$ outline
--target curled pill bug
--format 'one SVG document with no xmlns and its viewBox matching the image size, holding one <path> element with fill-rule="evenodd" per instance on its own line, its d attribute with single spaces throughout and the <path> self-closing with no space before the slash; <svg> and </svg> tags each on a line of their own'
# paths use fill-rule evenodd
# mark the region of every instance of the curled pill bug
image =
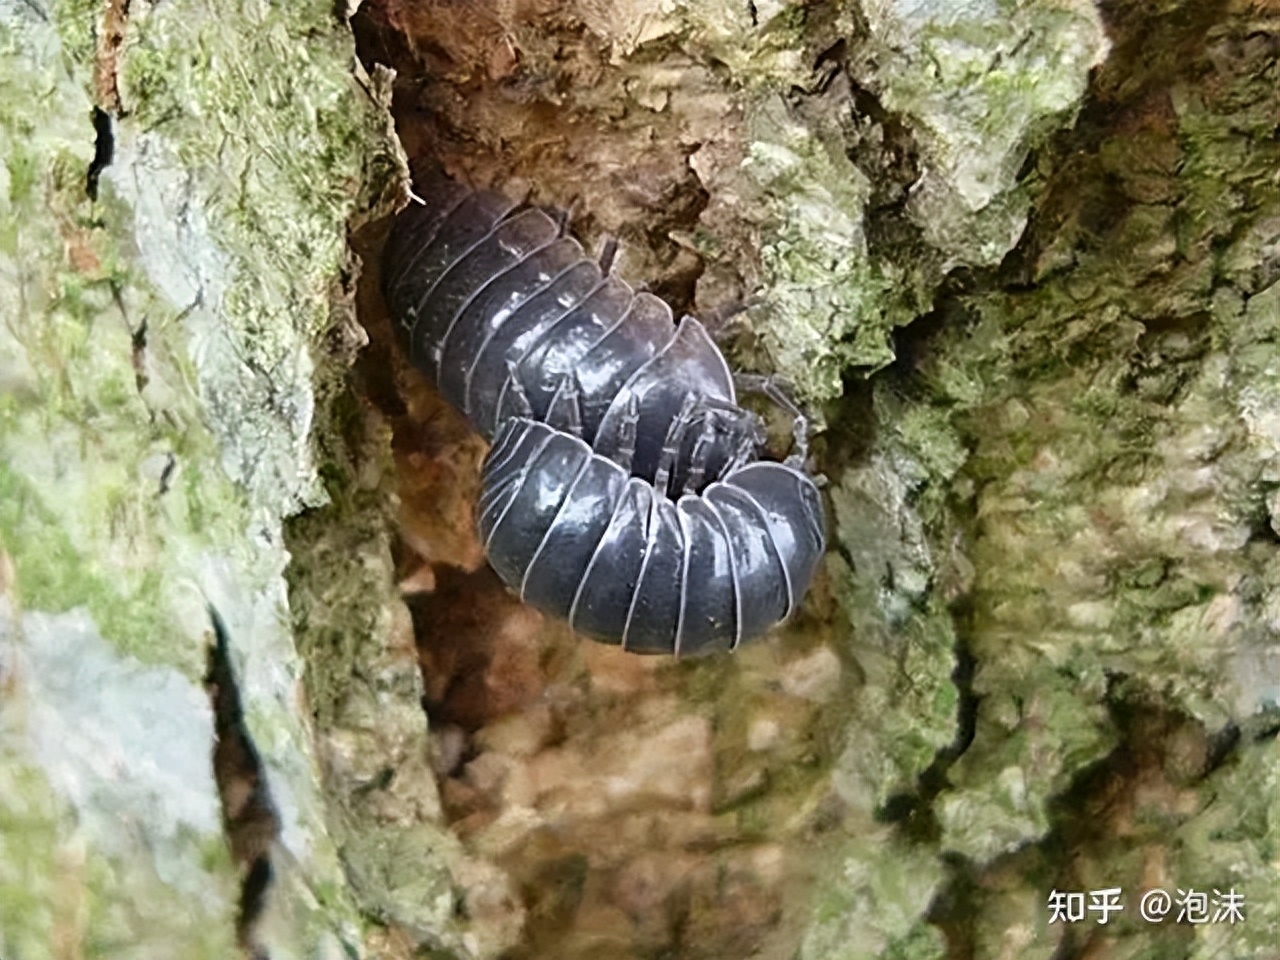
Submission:
<svg viewBox="0 0 1280 960">
<path fill-rule="evenodd" d="M 398 334 L 412 362 L 492 445 L 483 467 L 477 525 L 488 559 L 504 583 L 530 605 L 565 620 L 575 632 L 640 653 L 690 655 L 735 648 L 792 615 L 806 592 L 824 548 L 825 514 L 815 481 L 803 470 L 805 425 L 798 411 L 764 380 L 764 392 L 793 412 L 797 447 L 784 463 L 758 459 L 765 435 L 759 417 L 737 404 L 734 375 L 702 323 L 687 315 L 677 324 L 667 303 L 602 269 L 549 213 L 490 191 L 478 191 L 437 175 L 416 184 L 419 198 L 397 216 L 388 239 L 383 272 L 384 293 Z"/>
</svg>

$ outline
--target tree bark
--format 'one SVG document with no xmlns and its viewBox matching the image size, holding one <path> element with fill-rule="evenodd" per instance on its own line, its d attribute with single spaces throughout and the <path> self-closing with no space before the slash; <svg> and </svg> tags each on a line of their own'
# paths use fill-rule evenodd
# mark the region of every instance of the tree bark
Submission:
<svg viewBox="0 0 1280 960">
<path fill-rule="evenodd" d="M 327 5 L 0 3 L 0 310 L 0 956 L 452 956 L 912 957 L 1275 956 L 1278 828 L 1280 375 L 1276 80 L 1280 11 L 1264 2 L 725 3 L 709 0 L 481 4 L 366 2 L 346 23 Z M 831 552 L 801 615 L 737 657 L 686 663 L 643 660 L 592 644 L 520 607 L 486 570 L 471 518 L 481 445 L 397 353 L 377 287 L 385 215 L 405 200 L 405 155 L 563 210 L 588 246 L 617 241 L 619 270 L 685 310 L 711 317 L 736 367 L 782 375 L 814 417 L 831 513 Z M 1163 922 L 1141 916 L 1142 895 L 1161 888 L 1175 899 Z M 1204 921 L 1178 919 L 1178 891 L 1206 894 Z M 1070 893 L 1087 907 L 1075 922 L 1054 914 Z"/>
</svg>

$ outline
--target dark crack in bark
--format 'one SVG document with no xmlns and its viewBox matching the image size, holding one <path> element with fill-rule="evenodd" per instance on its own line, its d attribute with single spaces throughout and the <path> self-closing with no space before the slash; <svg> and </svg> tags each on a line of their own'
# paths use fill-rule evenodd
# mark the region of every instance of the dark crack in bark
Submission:
<svg viewBox="0 0 1280 960">
<path fill-rule="evenodd" d="M 216 610 L 209 607 L 215 641 L 209 647 L 205 682 L 213 707 L 215 727 L 215 741 L 212 758 L 215 778 L 222 806 L 223 822 L 233 857 L 242 874 L 236 936 L 244 953 L 253 960 L 268 960 L 268 953 L 257 940 L 255 928 L 265 906 L 272 878 L 270 848 L 279 834 L 280 824 L 264 778 L 261 759 L 245 725 L 241 700 L 230 656 L 230 640 L 225 623 Z"/>
<path fill-rule="evenodd" d="M 96 202 L 98 195 L 99 182 L 102 172 L 112 163 L 114 156 L 114 135 L 111 115 L 96 105 L 92 111 L 92 120 L 95 132 L 95 151 L 87 171 L 85 189 L 89 199 Z"/>
<path fill-rule="evenodd" d="M 936 841 L 939 831 L 933 808 L 934 799 L 950 786 L 948 771 L 971 745 L 975 737 L 980 698 L 972 688 L 977 662 L 958 629 L 959 636 L 955 649 L 955 666 L 950 677 L 958 693 L 955 734 L 951 742 L 937 751 L 931 763 L 918 775 L 915 792 L 896 795 L 888 799 L 878 812 L 878 818 L 886 822 L 900 824 L 907 834 L 917 841 Z"/>
</svg>

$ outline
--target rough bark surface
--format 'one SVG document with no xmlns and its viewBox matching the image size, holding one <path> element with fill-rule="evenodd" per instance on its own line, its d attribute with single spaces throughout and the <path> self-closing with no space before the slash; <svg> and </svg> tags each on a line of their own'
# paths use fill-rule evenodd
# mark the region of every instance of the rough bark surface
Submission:
<svg viewBox="0 0 1280 960">
<path fill-rule="evenodd" d="M 356 74 L 350 33 L 327 4 L 194 4 L 0 3 L 0 268 L 4 321 L 0 328 L 0 584 L 0 956 L 27 958 L 81 956 L 225 958 L 241 948 L 270 956 L 330 956 L 364 950 L 362 925 L 330 832 L 300 659 L 289 625 L 281 519 L 324 498 L 312 437 L 316 408 L 326 409 L 340 373 L 331 355 L 351 352 L 363 335 L 340 311 L 348 223 L 377 207 L 376 189 L 396 188 L 397 153 L 368 79 Z"/>
<path fill-rule="evenodd" d="M 326 4 L 0 3 L 0 871 L 0 957 L 207 956 L 854 958 L 1276 958 L 1280 840 L 1280 500 L 1280 164 L 1276 144 L 1280 9 L 1264 0 L 835 2 L 366 0 L 346 23 Z M 377 287 L 386 213 L 404 198 L 404 154 L 563 209 L 590 246 L 617 239 L 619 271 L 715 324 L 737 366 L 784 375 L 814 413 L 833 522 L 830 556 L 800 617 L 739 655 L 687 663 L 638 658 L 574 638 L 505 594 L 474 539 L 472 507 L 483 446 L 397 353 Z M 1137 899 L 1148 888 L 1242 894 L 1243 922 L 1143 921 Z M 1050 923 L 1049 892 L 1117 888 L 1125 909 L 1107 922 Z"/>
</svg>

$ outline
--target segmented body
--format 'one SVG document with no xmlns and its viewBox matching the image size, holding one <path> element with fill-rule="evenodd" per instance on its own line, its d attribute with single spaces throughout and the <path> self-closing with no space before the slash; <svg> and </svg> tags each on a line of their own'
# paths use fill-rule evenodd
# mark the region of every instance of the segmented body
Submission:
<svg viewBox="0 0 1280 960">
<path fill-rule="evenodd" d="M 392 228 L 384 268 L 384 292 L 411 360 L 493 445 L 483 469 L 479 527 L 490 563 L 508 585 L 534 606 L 565 619 L 580 633 L 639 652 L 688 654 L 735 647 L 787 617 L 801 601 L 823 549 L 824 514 L 816 486 L 798 464 L 757 461 L 762 434 L 757 417 L 737 406 L 732 373 L 699 321 L 685 316 L 677 326 L 666 303 L 602 271 L 546 212 L 439 178 L 418 186 L 424 201 L 405 208 Z"/>
</svg>

